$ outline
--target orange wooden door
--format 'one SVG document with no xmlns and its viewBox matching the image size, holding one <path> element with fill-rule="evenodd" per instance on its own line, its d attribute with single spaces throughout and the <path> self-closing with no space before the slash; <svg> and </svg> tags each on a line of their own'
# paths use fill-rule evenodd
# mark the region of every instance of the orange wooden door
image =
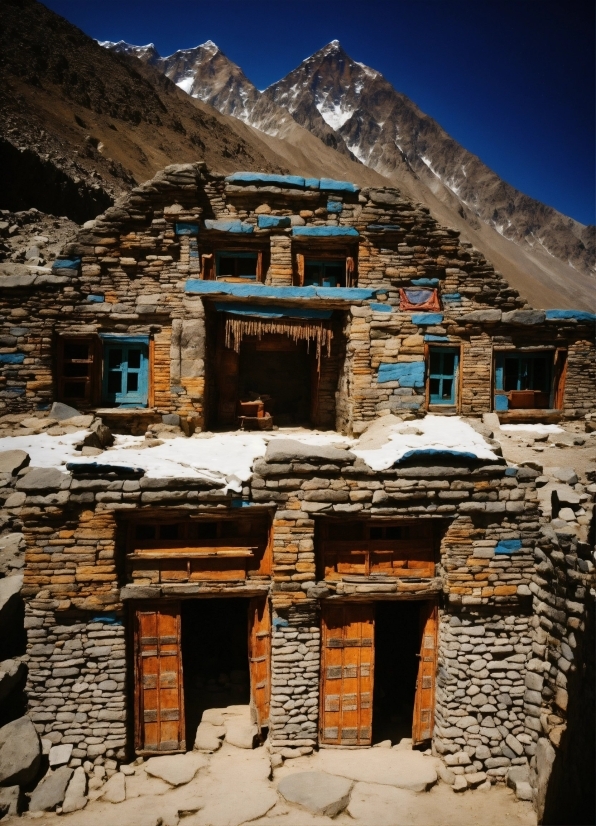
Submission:
<svg viewBox="0 0 596 826">
<path fill-rule="evenodd" d="M 137 608 L 135 619 L 135 695 L 137 711 L 135 725 L 135 743 L 137 751 L 152 752 L 186 751 L 181 642 L 181 624 L 180 607 L 178 603 L 165 603 Z"/>
<path fill-rule="evenodd" d="M 414 745 L 419 744 L 431 738 L 434 722 L 435 686 L 437 662 L 437 644 L 438 620 L 436 603 L 424 602 L 421 606 L 421 640 L 419 666 L 416 687 L 413 721 L 413 732 L 412 737 Z"/>
<path fill-rule="evenodd" d="M 372 733 L 374 653 L 374 604 L 343 603 L 323 605 L 322 620 L 322 644 L 321 729 L 320 734 L 322 743 L 339 745 L 358 746 L 372 745 Z"/>
<path fill-rule="evenodd" d="M 251 706 L 256 715 L 256 721 L 259 728 L 267 726 L 269 721 L 270 693 L 271 626 L 269 602 L 266 595 L 251 599 L 249 603 L 249 656 L 251 695 Z"/>
</svg>

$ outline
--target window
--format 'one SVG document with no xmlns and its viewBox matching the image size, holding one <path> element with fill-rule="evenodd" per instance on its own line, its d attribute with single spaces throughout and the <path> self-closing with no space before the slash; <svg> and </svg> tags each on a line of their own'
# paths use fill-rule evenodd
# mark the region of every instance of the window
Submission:
<svg viewBox="0 0 596 826">
<path fill-rule="evenodd" d="M 91 338 L 63 338 L 59 340 L 58 355 L 58 397 L 66 403 L 75 404 L 92 404 L 94 387 L 95 341 Z"/>
<path fill-rule="evenodd" d="M 429 349 L 429 404 L 434 405 L 454 405 L 456 401 L 456 393 L 459 359 L 459 351 L 455 349 L 434 347 Z"/>
<path fill-rule="evenodd" d="M 497 353 L 495 364 L 495 409 L 503 411 L 510 409 L 542 409 L 551 407 L 551 392 L 553 388 L 553 369 L 554 353 L 550 351 L 527 352 L 519 351 Z"/>
<path fill-rule="evenodd" d="M 260 258 L 259 253 L 246 251 L 218 251 L 216 254 L 216 278 L 230 278 L 247 280 L 252 281 L 260 280 Z"/>
<path fill-rule="evenodd" d="M 102 336 L 104 343 L 104 365 L 102 391 L 103 402 L 120 407 L 141 407 L 147 405 L 148 395 L 148 337 L 131 337 L 112 335 Z"/>
<path fill-rule="evenodd" d="M 315 260 L 306 258 L 304 270 L 304 286 L 310 286 L 333 287 L 345 287 L 346 283 L 346 258 L 337 259 Z"/>
</svg>

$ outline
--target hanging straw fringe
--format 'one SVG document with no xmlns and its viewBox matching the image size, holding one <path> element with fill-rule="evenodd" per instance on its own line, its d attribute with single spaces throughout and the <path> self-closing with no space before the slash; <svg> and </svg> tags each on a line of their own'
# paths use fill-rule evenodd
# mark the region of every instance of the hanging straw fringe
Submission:
<svg viewBox="0 0 596 826">
<path fill-rule="evenodd" d="M 331 354 L 331 341 L 334 333 L 320 321 L 284 320 L 268 320 L 251 318 L 247 319 L 232 317 L 226 314 L 225 329 L 225 347 L 234 349 L 238 354 L 243 336 L 255 336 L 261 339 L 264 334 L 280 334 L 288 336 L 296 342 L 305 340 L 309 351 L 310 340 L 315 338 L 317 349 L 317 360 L 320 361 L 322 348 L 326 346 L 327 356 Z"/>
</svg>

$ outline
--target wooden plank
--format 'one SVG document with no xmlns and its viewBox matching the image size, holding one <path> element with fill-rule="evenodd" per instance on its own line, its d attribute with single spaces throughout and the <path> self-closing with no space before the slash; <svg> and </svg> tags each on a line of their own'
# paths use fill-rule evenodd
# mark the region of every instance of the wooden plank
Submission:
<svg viewBox="0 0 596 826">
<path fill-rule="evenodd" d="M 370 745 L 372 741 L 372 732 L 374 653 L 374 605 L 370 603 L 344 603 L 323 605 L 322 641 L 320 734 L 321 742 L 329 745 L 360 746 Z"/>
<path fill-rule="evenodd" d="M 179 603 L 153 603 L 137 608 L 135 619 L 135 744 L 137 751 L 152 752 L 185 751 L 186 747 L 184 731 L 185 726 L 181 644 L 181 620 Z"/>
<path fill-rule="evenodd" d="M 270 670 L 271 650 L 271 625 L 269 600 L 267 595 L 252 598 L 249 602 L 249 616 L 248 639 L 249 661 L 251 693 L 251 706 L 255 709 L 257 722 L 259 729 L 269 724 L 271 680 Z"/>
<path fill-rule="evenodd" d="M 413 730 L 412 737 L 414 746 L 430 739 L 433 731 L 435 698 L 438 638 L 438 615 L 436 603 L 428 601 L 421 603 L 421 638 L 418 673 L 416 687 L 413 720 Z"/>
</svg>

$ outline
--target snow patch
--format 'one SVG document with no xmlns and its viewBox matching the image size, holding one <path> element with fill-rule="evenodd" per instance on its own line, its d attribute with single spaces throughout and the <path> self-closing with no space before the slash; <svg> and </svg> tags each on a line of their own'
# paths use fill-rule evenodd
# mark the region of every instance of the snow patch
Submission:
<svg viewBox="0 0 596 826">
<path fill-rule="evenodd" d="M 560 433 L 564 432 L 564 429 L 557 425 L 553 424 L 535 423 L 531 424 L 506 424 L 500 425 L 500 430 L 506 432 L 527 432 L 540 434 L 549 433 Z"/>
<path fill-rule="evenodd" d="M 344 109 L 341 103 L 328 105 L 326 101 L 316 103 L 316 107 L 327 124 L 336 132 L 353 114 L 355 110 L 351 108 Z"/>
<path fill-rule="evenodd" d="M 176 85 L 189 95 L 190 95 L 194 80 L 194 75 L 189 75 L 176 83 Z"/>
<path fill-rule="evenodd" d="M 429 414 L 424 419 L 390 425 L 385 434 L 388 440 L 382 446 L 372 449 L 353 449 L 354 453 L 361 458 L 375 471 L 382 471 L 391 467 L 408 452 L 414 450 L 439 450 L 471 453 L 479 459 L 494 461 L 498 458 L 483 437 L 468 424 L 459 417 L 448 417 Z"/>
</svg>

